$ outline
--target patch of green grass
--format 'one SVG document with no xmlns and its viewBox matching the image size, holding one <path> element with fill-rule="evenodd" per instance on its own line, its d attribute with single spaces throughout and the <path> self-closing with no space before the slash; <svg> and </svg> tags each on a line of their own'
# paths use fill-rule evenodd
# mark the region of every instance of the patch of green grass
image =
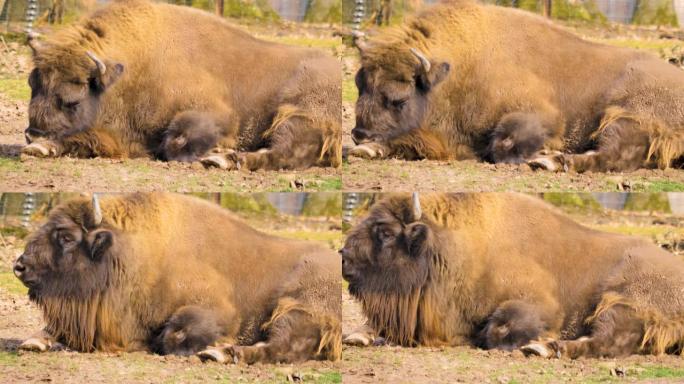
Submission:
<svg viewBox="0 0 684 384">
<path fill-rule="evenodd" d="M 18 353 L 14 352 L 8 352 L 0 351 L 0 366 L 7 366 L 12 365 L 18 363 L 19 359 Z"/>
<path fill-rule="evenodd" d="M 6 78 L 2 77 L 0 80 L 0 93 L 12 100 L 26 100 L 26 101 L 30 99 L 30 88 L 25 78 Z"/>
<path fill-rule="evenodd" d="M 19 159 L 17 158 L 0 158 L 0 173 L 13 172 L 19 171 L 22 167 L 22 165 Z"/>
<path fill-rule="evenodd" d="M 28 235 L 28 231 L 27 229 L 23 227 L 13 226 L 6 226 L 4 227 L 0 227 L 0 234 L 4 235 L 5 236 L 12 236 L 23 239 L 24 238 Z"/>
<path fill-rule="evenodd" d="M 341 178 L 337 177 L 333 178 L 321 179 L 317 189 L 319 191 L 338 191 L 342 189 L 342 182 Z"/>
<path fill-rule="evenodd" d="M 680 192 L 684 191 L 684 185 L 683 183 L 667 180 L 656 180 L 651 182 L 641 183 L 637 183 L 632 189 L 633 192 Z"/>
<path fill-rule="evenodd" d="M 358 91 L 355 84 L 353 79 L 344 79 L 343 82 L 342 93 L 343 91 L 342 99 L 346 102 L 355 102 L 358 97 Z"/>
<path fill-rule="evenodd" d="M 684 378 L 684 368 L 673 368 L 662 366 L 651 366 L 649 367 L 643 367 L 643 370 L 639 370 L 637 373 L 637 377 L 640 379 L 671 378 Z"/>
<path fill-rule="evenodd" d="M 0 272 L 0 288 L 4 289 L 10 293 L 20 295 L 26 295 L 28 292 L 28 290 L 12 272 Z"/>
</svg>

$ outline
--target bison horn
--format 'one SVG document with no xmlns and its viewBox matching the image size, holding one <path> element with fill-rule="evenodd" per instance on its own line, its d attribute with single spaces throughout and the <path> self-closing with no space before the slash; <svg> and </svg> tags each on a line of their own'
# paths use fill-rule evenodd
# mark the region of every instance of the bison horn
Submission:
<svg viewBox="0 0 684 384">
<path fill-rule="evenodd" d="M 413 216 L 413 220 L 416 221 L 421 219 L 422 215 L 422 211 L 421 209 L 419 196 L 418 192 L 414 192 L 412 196 Z"/>
<path fill-rule="evenodd" d="M 100 75 L 104 75 L 106 71 L 106 66 L 96 55 L 89 51 L 86 52 L 87 55 L 96 65 L 100 74 Z"/>
<path fill-rule="evenodd" d="M 358 48 L 361 53 L 368 48 L 368 44 L 364 41 L 365 35 L 363 32 L 357 31 L 353 31 L 352 34 L 352 40 L 354 45 Z"/>
<path fill-rule="evenodd" d="M 429 72 L 431 68 L 431 64 L 430 62 L 421 52 L 414 48 L 410 48 L 411 53 L 416 56 L 419 60 L 426 74 L 427 73 Z"/>
<path fill-rule="evenodd" d="M 101 224 L 102 220 L 102 214 L 99 202 L 99 200 L 96 194 L 93 194 L 92 199 L 94 222 L 94 223 L 97 227 Z"/>
<path fill-rule="evenodd" d="M 38 39 L 39 34 L 35 33 L 36 32 L 32 32 L 28 34 L 27 39 L 27 43 L 32 50 L 34 55 L 35 55 L 44 47 Z"/>
</svg>

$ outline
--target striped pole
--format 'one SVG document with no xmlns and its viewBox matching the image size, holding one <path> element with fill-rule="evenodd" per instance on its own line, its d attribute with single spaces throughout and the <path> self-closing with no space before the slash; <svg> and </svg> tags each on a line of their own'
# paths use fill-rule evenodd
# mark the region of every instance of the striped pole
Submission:
<svg viewBox="0 0 684 384">
<path fill-rule="evenodd" d="M 365 16 L 365 0 L 355 0 L 356 4 L 356 6 L 353 15 L 353 25 L 352 29 L 355 31 L 359 31 L 362 22 Z"/>
<path fill-rule="evenodd" d="M 26 26 L 25 33 L 30 34 L 33 30 L 33 24 L 38 14 L 38 4 L 37 0 L 28 0 L 28 4 L 26 14 Z"/>
<path fill-rule="evenodd" d="M 25 193 L 25 198 L 23 206 L 22 219 L 22 226 L 27 229 L 30 225 L 31 216 L 34 211 L 35 207 L 35 201 L 33 193 Z"/>
<path fill-rule="evenodd" d="M 358 193 L 346 193 L 346 197 L 345 202 L 343 214 L 343 222 L 347 223 L 351 223 L 353 216 L 353 211 L 356 207 L 358 205 L 359 199 Z"/>
</svg>

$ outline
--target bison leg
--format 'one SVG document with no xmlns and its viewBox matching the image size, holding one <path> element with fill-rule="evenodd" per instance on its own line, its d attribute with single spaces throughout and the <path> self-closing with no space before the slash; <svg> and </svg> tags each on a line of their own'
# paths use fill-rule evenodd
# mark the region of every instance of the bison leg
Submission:
<svg viewBox="0 0 684 384">
<path fill-rule="evenodd" d="M 530 341 L 538 339 L 548 328 L 548 324 L 543 319 L 543 314 L 539 306 L 518 300 L 513 300 L 502 303 L 490 317 L 485 327 L 480 334 L 480 344 L 487 349 L 494 349 L 513 350 L 529 343 Z"/>
<path fill-rule="evenodd" d="M 58 157 L 68 155 L 83 158 L 103 157 L 112 158 L 124 156 L 124 153 L 118 141 L 105 131 L 94 129 L 64 138 L 58 141 L 42 139 L 33 142 L 22 149 L 22 154 L 29 156 L 42 157 Z"/>
<path fill-rule="evenodd" d="M 286 169 L 304 169 L 316 165 L 338 167 L 341 163 L 341 128 L 339 122 L 315 119 L 293 106 L 286 105 L 281 107 L 273 121 L 271 128 L 264 133 L 264 137 L 269 143 L 268 147 L 259 151 L 244 154 L 244 165 L 251 171 L 259 169 L 273 170 Z"/>
<path fill-rule="evenodd" d="M 344 335 L 342 340 L 343 344 L 354 346 L 364 347 L 374 345 L 382 344 L 385 341 L 381 339 L 383 338 L 378 338 L 376 332 L 372 328 L 367 325 L 361 327 L 356 329 L 348 335 Z"/>
<path fill-rule="evenodd" d="M 521 163 L 527 160 L 543 148 L 547 135 L 544 129 L 541 118 L 538 114 L 530 113 L 515 112 L 504 115 L 495 128 L 492 134 L 491 140 L 487 149 L 486 158 L 495 163 Z"/>
<path fill-rule="evenodd" d="M 520 349 L 527 355 L 536 355 L 548 358 L 557 357 L 567 357 L 573 359 L 581 357 L 620 357 L 640 352 L 645 333 L 645 318 L 631 305 L 611 297 L 604 296 L 596 311 L 587 321 L 591 326 L 591 332 L 589 336 L 573 340 L 549 340 L 530 343 Z"/>
<path fill-rule="evenodd" d="M 379 143 L 373 142 L 361 144 L 355 146 L 349 150 L 348 155 L 351 156 L 367 159 L 381 159 L 385 158 L 389 155 L 390 151 L 386 145 Z"/>
<path fill-rule="evenodd" d="M 202 351 L 198 355 L 201 359 L 214 361 L 252 364 L 257 362 L 272 363 L 290 363 L 312 359 L 337 361 L 341 358 L 341 328 L 338 317 L 330 313 L 322 313 L 291 298 L 282 298 L 279 302 L 269 321 L 262 326 L 263 330 L 268 333 L 268 340 L 249 346 L 226 345 Z"/>
<path fill-rule="evenodd" d="M 19 345 L 18 349 L 22 350 L 36 352 L 43 352 L 51 350 L 57 350 L 62 348 L 62 345 L 55 340 L 49 333 L 44 330 L 41 330 L 27 339 Z"/>
<path fill-rule="evenodd" d="M 657 160 L 659 168 L 666 168 L 670 166 L 672 161 L 684 155 L 684 139 L 676 137 L 670 137 L 669 130 L 655 122 L 650 118 L 631 115 L 622 110 L 612 108 L 607 111 L 599 128 L 593 137 L 597 142 L 597 150 L 579 154 L 557 154 L 550 156 L 541 156 L 529 162 L 531 167 L 537 169 L 544 169 L 553 171 L 572 170 L 577 172 L 596 171 L 600 172 L 617 171 L 631 171 L 648 165 L 651 159 Z"/>
<path fill-rule="evenodd" d="M 198 352 L 213 344 L 226 335 L 226 324 L 219 318 L 218 314 L 211 310 L 197 306 L 185 306 L 177 310 L 168 321 L 164 328 L 154 342 L 153 349 L 161 354 L 171 354 L 187 356 Z"/>
</svg>

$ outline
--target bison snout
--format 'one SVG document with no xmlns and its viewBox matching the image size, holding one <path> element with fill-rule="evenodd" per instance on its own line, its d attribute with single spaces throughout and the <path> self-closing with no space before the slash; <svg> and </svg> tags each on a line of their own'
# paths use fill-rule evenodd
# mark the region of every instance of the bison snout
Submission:
<svg viewBox="0 0 684 384">
<path fill-rule="evenodd" d="M 43 132 L 33 127 L 29 127 L 25 129 L 24 134 L 27 144 L 31 144 L 36 138 L 43 136 Z"/>
<path fill-rule="evenodd" d="M 27 268 L 24 264 L 24 258 L 22 254 L 15 262 L 13 267 L 13 271 L 15 275 L 19 278 L 21 278 L 24 273 L 25 273 Z"/>
<path fill-rule="evenodd" d="M 352 133 L 352 138 L 355 144 L 361 144 L 370 141 L 372 135 L 371 134 L 368 130 L 361 128 L 357 127 L 353 129 L 352 128 L 351 135 Z"/>
</svg>

